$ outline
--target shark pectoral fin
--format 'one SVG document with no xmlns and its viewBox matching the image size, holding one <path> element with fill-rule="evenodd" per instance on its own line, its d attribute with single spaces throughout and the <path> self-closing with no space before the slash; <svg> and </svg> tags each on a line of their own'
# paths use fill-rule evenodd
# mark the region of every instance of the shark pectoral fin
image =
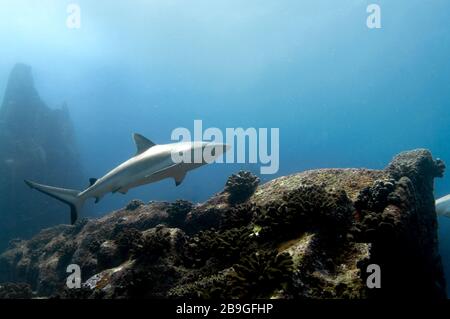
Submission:
<svg viewBox="0 0 450 319">
<path fill-rule="evenodd" d="M 174 175 L 175 185 L 178 186 L 182 183 L 182 182 L 184 179 L 186 175 L 186 172 L 180 172 L 180 173 L 175 176 Z"/>
<path fill-rule="evenodd" d="M 174 178 L 177 186 L 182 182 L 186 173 L 179 170 L 180 164 L 176 163 L 163 168 L 150 174 L 145 176 L 144 179 L 147 183 L 155 181 L 157 181 L 168 178 Z"/>
<path fill-rule="evenodd" d="M 172 164 L 172 165 L 165 167 L 150 174 L 145 176 L 145 179 L 156 178 L 158 178 L 162 176 L 167 177 L 173 177 L 174 175 L 173 169 L 174 170 L 180 165 L 178 164 Z"/>
<path fill-rule="evenodd" d="M 151 141 L 140 134 L 134 133 L 133 136 L 137 150 L 136 156 L 144 152 L 150 148 L 156 145 L 156 144 Z"/>
</svg>

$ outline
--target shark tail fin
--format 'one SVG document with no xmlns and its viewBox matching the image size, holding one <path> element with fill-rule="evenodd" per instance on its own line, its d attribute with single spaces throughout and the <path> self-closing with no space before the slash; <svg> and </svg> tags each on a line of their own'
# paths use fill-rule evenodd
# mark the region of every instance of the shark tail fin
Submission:
<svg viewBox="0 0 450 319">
<path fill-rule="evenodd" d="M 77 221 L 80 210 L 84 203 L 84 199 L 78 196 L 80 192 L 76 190 L 60 188 L 44 185 L 26 180 L 24 182 L 30 187 L 69 205 L 71 210 L 71 224 L 73 224 Z"/>
</svg>

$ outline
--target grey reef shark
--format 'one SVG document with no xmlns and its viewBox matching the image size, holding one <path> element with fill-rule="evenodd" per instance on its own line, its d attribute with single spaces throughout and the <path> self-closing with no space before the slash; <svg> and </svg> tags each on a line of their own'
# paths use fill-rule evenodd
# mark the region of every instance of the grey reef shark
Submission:
<svg viewBox="0 0 450 319">
<path fill-rule="evenodd" d="M 25 179 L 25 183 L 32 188 L 37 190 L 69 205 L 71 209 L 71 223 L 74 224 L 77 220 L 81 209 L 86 200 L 90 198 L 95 198 L 96 203 L 107 193 L 118 193 L 126 194 L 129 189 L 139 186 L 159 181 L 168 178 L 174 178 L 176 186 L 181 184 L 187 173 L 189 171 L 212 162 L 231 148 L 229 145 L 220 143 L 195 141 L 191 142 L 182 142 L 158 145 L 138 133 L 133 135 L 137 150 L 137 154 L 110 171 L 105 175 L 99 179 L 91 178 L 89 187 L 82 191 L 55 187 L 39 184 Z M 174 160 L 174 154 L 177 154 L 177 159 L 181 157 L 196 160 Z M 202 154 L 200 160 L 196 157 L 192 154 Z M 209 161 L 207 160 L 203 154 L 208 154 Z"/>
</svg>

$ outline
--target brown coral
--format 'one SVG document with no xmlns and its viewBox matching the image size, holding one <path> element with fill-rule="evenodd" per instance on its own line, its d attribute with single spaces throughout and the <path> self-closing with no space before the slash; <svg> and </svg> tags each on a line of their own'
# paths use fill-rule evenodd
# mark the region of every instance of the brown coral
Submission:
<svg viewBox="0 0 450 319">
<path fill-rule="evenodd" d="M 241 171 L 229 177 L 227 181 L 225 187 L 225 192 L 229 193 L 228 201 L 233 205 L 241 203 L 247 200 L 254 192 L 258 186 L 260 180 L 258 177 L 247 171 Z"/>
</svg>

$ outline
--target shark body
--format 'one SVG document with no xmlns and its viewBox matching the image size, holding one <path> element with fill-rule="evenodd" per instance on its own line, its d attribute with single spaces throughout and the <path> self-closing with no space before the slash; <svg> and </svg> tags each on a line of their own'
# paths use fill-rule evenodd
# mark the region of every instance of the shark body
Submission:
<svg viewBox="0 0 450 319">
<path fill-rule="evenodd" d="M 168 178 L 174 178 L 176 186 L 180 185 L 185 177 L 187 172 L 211 162 L 206 160 L 185 162 L 174 162 L 172 154 L 192 154 L 196 152 L 211 154 L 212 158 L 217 158 L 227 151 L 230 147 L 225 144 L 206 142 L 183 142 L 160 145 L 156 144 L 139 134 L 134 134 L 133 136 L 137 149 L 136 155 L 116 167 L 99 179 L 91 178 L 89 187 L 83 191 L 55 187 L 39 184 L 25 179 L 25 183 L 32 188 L 44 193 L 69 205 L 71 209 L 71 223 L 74 224 L 78 218 L 79 212 L 87 199 L 94 198 L 96 203 L 107 193 L 118 193 L 126 194 L 129 189 L 139 186 L 159 181 Z"/>
</svg>

